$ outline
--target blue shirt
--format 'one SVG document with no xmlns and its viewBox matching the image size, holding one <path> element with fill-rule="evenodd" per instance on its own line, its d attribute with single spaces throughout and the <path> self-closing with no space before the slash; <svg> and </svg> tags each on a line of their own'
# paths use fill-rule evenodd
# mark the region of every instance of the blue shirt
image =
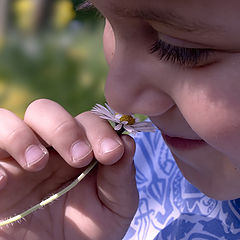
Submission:
<svg viewBox="0 0 240 240">
<path fill-rule="evenodd" d="M 136 152 L 134 160 L 136 167 L 136 177 L 140 200 L 138 209 L 127 233 L 123 239 L 126 240 L 179 240 L 183 239 L 192 240 L 240 240 L 240 199 L 225 201 L 219 201 L 208 197 L 201 192 L 184 178 L 177 166 L 168 148 L 162 138 L 160 131 L 153 133 L 140 133 L 135 136 L 136 146 Z"/>
</svg>

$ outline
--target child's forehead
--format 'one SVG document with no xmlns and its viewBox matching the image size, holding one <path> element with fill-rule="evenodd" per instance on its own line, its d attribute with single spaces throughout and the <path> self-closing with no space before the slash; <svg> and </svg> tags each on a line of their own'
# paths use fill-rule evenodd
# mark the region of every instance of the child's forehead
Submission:
<svg viewBox="0 0 240 240">
<path fill-rule="evenodd" d="M 240 1 L 238 0 L 221 1 L 221 5 L 218 0 L 141 0 L 93 0 L 93 2 L 104 14 L 111 21 L 116 16 L 118 16 L 126 21 L 136 18 L 150 20 L 156 20 L 157 23 L 162 24 L 166 26 L 166 32 L 160 25 L 159 29 L 164 31 L 166 34 L 175 35 L 181 38 L 196 42 L 196 37 L 200 36 L 200 41 L 210 47 L 229 48 L 223 41 L 228 35 L 228 38 L 233 40 L 232 46 L 240 47 L 240 36 L 236 36 L 236 34 L 240 35 L 238 28 L 238 24 L 240 20 L 240 16 L 239 12 L 240 6 Z M 171 30 L 173 27 L 173 33 Z"/>
<path fill-rule="evenodd" d="M 120 17 L 133 18 L 140 18 L 149 21 L 160 22 L 171 27 L 182 30 L 188 32 L 193 32 L 197 30 L 199 32 L 203 31 L 204 32 L 210 31 L 219 30 L 219 26 L 211 26 L 203 21 L 202 19 L 196 18 L 191 18 L 187 17 L 182 11 L 178 11 L 174 8 L 164 7 L 163 5 L 156 7 L 144 4 L 141 5 L 139 4 L 135 6 L 133 4 L 129 5 L 119 5 L 113 4 L 111 7 L 111 11 L 113 11 L 115 15 L 119 15 Z"/>
<path fill-rule="evenodd" d="M 110 11 L 118 14 L 123 16 L 131 14 L 133 15 L 135 11 L 141 12 L 139 11 L 152 13 L 152 15 L 156 15 L 157 12 L 158 16 L 164 12 L 182 13 L 183 16 L 189 15 L 206 16 L 212 16 L 208 14 L 216 15 L 217 12 L 220 15 L 226 15 L 230 13 L 238 13 L 240 8 L 240 1 L 236 0 L 222 1 L 220 5 L 219 0 L 146 0 L 120 0 L 122 1 L 114 0 L 93 0 L 93 2 L 101 3 L 105 4 L 105 7 Z"/>
</svg>

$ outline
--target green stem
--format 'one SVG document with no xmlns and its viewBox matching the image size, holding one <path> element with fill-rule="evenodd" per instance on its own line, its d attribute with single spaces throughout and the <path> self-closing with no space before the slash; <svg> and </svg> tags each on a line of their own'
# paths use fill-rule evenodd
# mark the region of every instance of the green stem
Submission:
<svg viewBox="0 0 240 240">
<path fill-rule="evenodd" d="M 20 220 L 30 214 L 44 206 L 45 206 L 50 203 L 57 199 L 69 191 L 77 185 L 96 165 L 97 163 L 97 161 L 95 161 L 91 163 L 84 172 L 79 175 L 77 179 L 76 179 L 69 185 L 68 186 L 52 196 L 41 202 L 32 207 L 20 214 L 3 221 L 0 222 L 0 227 L 13 223 Z"/>
</svg>

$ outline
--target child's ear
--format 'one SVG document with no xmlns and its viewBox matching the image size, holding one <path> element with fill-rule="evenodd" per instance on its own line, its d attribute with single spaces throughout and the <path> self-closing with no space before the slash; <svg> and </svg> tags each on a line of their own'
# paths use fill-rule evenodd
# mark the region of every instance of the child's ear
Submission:
<svg viewBox="0 0 240 240">
<path fill-rule="evenodd" d="M 103 44 L 105 57 L 108 64 L 109 65 L 111 65 L 112 60 L 114 55 L 115 49 L 115 38 L 113 30 L 111 26 L 111 25 L 107 19 L 105 21 L 105 26 L 103 36 Z"/>
</svg>

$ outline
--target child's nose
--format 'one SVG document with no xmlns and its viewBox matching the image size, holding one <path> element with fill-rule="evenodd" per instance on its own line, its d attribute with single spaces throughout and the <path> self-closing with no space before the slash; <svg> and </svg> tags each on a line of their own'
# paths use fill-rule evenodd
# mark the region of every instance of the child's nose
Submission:
<svg viewBox="0 0 240 240">
<path fill-rule="evenodd" d="M 103 40 L 104 44 L 104 50 L 107 61 L 109 65 L 109 72 L 105 87 L 105 95 L 108 102 L 116 111 L 123 113 L 136 113 L 145 114 L 151 116 L 162 114 L 172 107 L 175 104 L 171 98 L 162 87 L 161 80 L 159 78 L 162 74 L 152 72 L 151 69 L 152 65 L 148 61 L 148 55 L 140 56 L 133 46 L 131 47 L 126 43 L 129 51 L 121 50 L 126 47 L 115 49 L 115 36 L 110 23 L 106 20 Z"/>
<path fill-rule="evenodd" d="M 105 95 L 108 102 L 115 110 L 121 113 L 126 113 L 130 114 L 135 113 L 144 114 L 150 116 L 154 116 L 163 114 L 176 104 L 169 95 L 161 88 L 161 84 L 156 84 L 156 78 L 160 78 L 154 74 L 148 73 L 146 68 L 140 65 L 138 61 L 121 58 L 117 59 L 117 55 L 116 55 L 112 64 L 111 64 L 105 86 Z"/>
</svg>

